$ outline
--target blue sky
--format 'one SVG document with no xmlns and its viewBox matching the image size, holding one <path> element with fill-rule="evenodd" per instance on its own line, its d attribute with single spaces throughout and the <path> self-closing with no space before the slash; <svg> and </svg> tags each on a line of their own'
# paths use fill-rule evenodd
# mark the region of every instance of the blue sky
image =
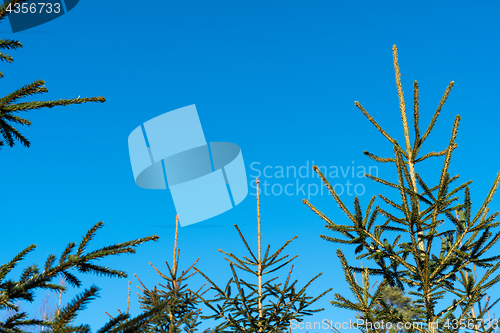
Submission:
<svg viewBox="0 0 500 333">
<path fill-rule="evenodd" d="M 338 169 L 378 167 L 379 176 L 394 180 L 394 166 L 377 164 L 362 154 L 363 149 L 381 156 L 392 156 L 392 147 L 353 104 L 358 100 L 391 135 L 404 142 L 392 61 L 392 44 L 397 44 L 407 105 L 411 111 L 413 79 L 420 84 L 421 128 L 427 126 L 450 80 L 456 84 L 433 132 L 422 149 L 426 152 L 442 150 L 447 144 L 455 115 L 463 117 L 450 173 L 461 175 L 462 182 L 472 179 L 471 191 L 476 210 L 482 202 L 500 168 L 498 136 L 499 108 L 494 101 L 498 93 L 499 3 L 485 2 L 475 6 L 465 2 L 332 1 L 151 1 L 141 6 L 135 1 L 81 1 L 72 11 L 55 20 L 29 30 L 13 34 L 6 19 L 0 25 L 1 38 L 21 40 L 23 49 L 7 52 L 15 58 L 14 64 L 3 63 L 2 96 L 37 79 L 44 79 L 49 92 L 36 100 L 100 96 L 108 100 L 103 104 L 89 104 L 32 111 L 26 114 L 33 126 L 20 130 L 33 144 L 28 150 L 20 145 L 0 150 L 3 198 L 0 262 L 5 262 L 32 243 L 38 247 L 9 278 L 13 279 L 32 262 L 42 265 L 50 252 L 59 256 L 68 242 L 77 241 L 99 220 L 106 224 L 91 244 L 90 249 L 156 234 L 161 240 L 139 246 L 135 255 L 103 259 L 101 264 L 128 271 L 130 279 L 115 279 L 79 274 L 86 288 L 93 283 L 102 288 L 100 295 L 77 319 L 77 323 L 90 323 L 94 332 L 109 319 L 104 310 L 114 315 L 126 308 L 128 280 L 132 280 L 131 315 L 140 314 L 134 272 L 149 287 L 162 281 L 148 262 L 167 272 L 165 261 L 171 262 L 176 212 L 169 191 L 144 190 L 135 185 L 128 154 L 127 137 L 134 128 L 157 115 L 195 103 L 208 141 L 235 142 L 241 147 L 250 183 L 266 167 L 270 176 L 280 167 L 309 167 L 309 177 L 276 178 L 260 176 L 277 190 L 289 184 L 321 184 L 311 176 L 311 163 Z M 263 243 L 276 250 L 287 240 L 298 235 L 285 254 L 296 255 L 294 274 L 300 286 L 320 272 L 324 274 L 309 289 L 314 296 L 329 288 L 350 297 L 335 251 L 337 246 L 321 240 L 319 235 L 327 232 L 321 220 L 301 202 L 308 193 L 291 195 L 271 195 L 261 197 Z M 187 268 L 199 257 L 198 268 L 222 286 L 230 277 L 230 269 L 217 248 L 240 255 L 246 254 L 233 224 L 237 224 L 255 249 L 257 244 L 255 191 L 250 187 L 250 195 L 235 208 L 219 216 L 180 230 L 181 268 Z M 381 193 L 398 200 L 399 195 L 347 171 L 331 183 L 358 185 L 363 209 L 372 196 Z M 334 294 L 330 293 L 315 305 L 326 310 L 304 320 L 313 321 L 354 318 L 354 314 L 328 305 Z M 339 224 L 348 221 L 327 193 L 310 197 L 313 203 Z M 418 165 L 432 185 L 438 180 L 442 159 Z M 346 191 L 341 197 L 351 208 L 354 196 Z M 350 262 L 355 263 L 351 248 L 341 246 Z M 34 305 L 24 304 L 25 309 L 36 308 L 45 294 L 41 292 Z M 491 211 L 500 210 L 498 197 L 490 204 Z M 63 295 L 65 303 L 84 288 Z M 192 279 L 193 288 L 202 284 L 202 278 Z M 288 268 L 279 275 L 284 279 Z M 498 295 L 498 286 L 491 292 Z"/>
</svg>

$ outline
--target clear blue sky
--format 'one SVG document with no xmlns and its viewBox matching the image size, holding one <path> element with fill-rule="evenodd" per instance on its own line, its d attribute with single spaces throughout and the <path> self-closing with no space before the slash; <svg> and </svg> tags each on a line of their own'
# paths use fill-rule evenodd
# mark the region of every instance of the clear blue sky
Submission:
<svg viewBox="0 0 500 333">
<path fill-rule="evenodd" d="M 94 332 L 109 320 L 104 310 L 114 315 L 126 308 L 128 280 L 132 280 L 131 315 L 139 314 L 135 272 L 148 287 L 162 281 L 148 262 L 167 272 L 165 261 L 171 262 L 176 212 L 169 191 L 144 190 L 135 185 L 128 154 L 127 137 L 140 124 L 162 113 L 195 103 L 208 141 L 230 141 L 240 145 L 250 181 L 268 165 L 267 176 L 272 176 L 278 167 L 309 167 L 309 177 L 260 177 L 278 190 L 288 184 L 319 184 L 311 175 L 311 164 L 347 169 L 377 165 L 362 154 L 363 149 L 382 156 L 392 155 L 392 147 L 353 104 L 358 100 L 392 136 L 403 142 L 391 49 L 397 43 L 407 104 L 411 105 L 413 79 L 419 80 L 422 128 L 427 126 L 449 81 L 456 82 L 432 135 L 423 148 L 424 152 L 442 150 L 448 142 L 455 114 L 462 115 L 457 148 L 452 161 L 451 174 L 460 174 L 463 182 L 474 179 L 471 189 L 476 211 L 500 169 L 498 134 L 500 110 L 495 101 L 499 86 L 499 4 L 494 2 L 421 1 L 417 2 L 383 1 L 151 1 L 143 3 L 128 1 L 81 1 L 72 11 L 53 21 L 24 32 L 13 34 L 7 21 L 0 23 L 1 38 L 21 40 L 23 49 L 7 52 L 15 58 L 14 64 L 3 63 L 2 96 L 37 79 L 45 80 L 49 93 L 35 98 L 41 100 L 97 96 L 105 96 L 106 102 L 32 111 L 26 114 L 33 126 L 19 129 L 32 141 L 32 147 L 4 147 L 0 152 L 3 199 L 0 262 L 4 263 L 32 243 L 38 247 L 9 278 L 17 279 L 22 269 L 32 263 L 43 265 L 48 254 L 60 255 L 68 241 L 78 241 L 98 220 L 105 223 L 89 249 L 156 234 L 160 236 L 159 242 L 138 246 L 137 254 L 102 260 L 101 264 L 128 271 L 130 279 L 115 279 L 80 274 L 86 288 L 93 283 L 102 288 L 100 295 L 77 319 L 77 323 L 90 323 Z M 262 196 L 263 243 L 275 250 L 293 236 L 299 235 L 285 253 L 300 256 L 295 261 L 294 275 L 300 286 L 319 272 L 325 273 L 309 289 L 313 296 L 333 286 L 335 292 L 351 297 L 335 254 L 337 246 L 320 240 L 319 235 L 327 232 L 321 220 L 300 201 L 308 194 Z M 217 248 L 243 256 L 247 254 L 232 224 L 237 223 L 255 249 L 257 241 L 255 191 L 250 187 L 250 195 L 235 208 L 219 216 L 180 230 L 181 265 L 185 270 L 199 256 L 199 268 L 221 286 L 230 278 L 230 269 Z M 372 195 L 383 193 L 398 201 L 399 195 L 356 175 L 339 173 L 333 184 L 357 184 L 363 209 Z M 328 305 L 332 292 L 316 304 L 326 310 L 305 320 L 314 321 L 354 318 L 354 314 Z M 312 202 L 339 224 L 348 221 L 327 193 L 310 197 Z M 423 163 L 420 170 L 432 185 L 438 180 L 442 158 L 435 163 Z M 378 164 L 378 175 L 394 180 L 394 166 Z M 352 187 L 341 196 L 351 208 L 354 197 Z M 25 304 L 24 309 L 36 308 L 45 294 L 41 292 L 33 305 Z M 355 264 L 351 248 L 342 247 L 351 263 Z M 84 288 L 64 294 L 65 303 Z M 491 205 L 492 212 L 500 209 L 498 196 Z M 201 278 L 192 279 L 193 288 L 202 282 Z"/>
</svg>

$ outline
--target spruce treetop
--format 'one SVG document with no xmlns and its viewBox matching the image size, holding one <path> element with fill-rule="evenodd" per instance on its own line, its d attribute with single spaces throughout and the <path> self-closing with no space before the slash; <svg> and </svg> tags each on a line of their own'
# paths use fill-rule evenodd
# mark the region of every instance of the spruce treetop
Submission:
<svg viewBox="0 0 500 333">
<path fill-rule="evenodd" d="M 495 220 L 499 212 L 490 214 L 488 208 L 500 182 L 500 172 L 496 175 L 492 187 L 477 211 L 473 212 L 469 186 L 471 181 L 466 182 L 454 188 L 450 187 L 460 176 L 450 176 L 449 171 L 452 155 L 457 146 L 456 140 L 461 117 L 456 115 L 447 147 L 436 152 L 421 153 L 421 147 L 428 138 L 454 85 L 453 81 L 449 83 L 428 126 L 423 133 L 420 128 L 419 86 L 416 80 L 413 86 L 413 118 L 414 140 L 410 140 L 410 130 L 401 81 L 397 49 L 394 44 L 393 53 L 395 76 L 404 135 L 403 146 L 380 126 L 370 114 L 356 100 L 355 105 L 390 143 L 394 152 L 394 157 L 379 157 L 367 151 L 363 153 L 377 162 L 394 165 L 397 176 L 397 183 L 367 174 L 365 176 L 399 193 L 399 201 L 389 198 L 381 194 L 377 195 L 389 208 L 374 205 L 377 196 L 373 196 L 364 210 L 356 196 L 353 212 L 346 206 L 317 166 L 312 166 L 329 190 L 336 203 L 348 218 L 350 224 L 337 224 L 307 200 L 302 201 L 326 223 L 325 227 L 343 238 L 321 235 L 322 239 L 339 244 L 353 245 L 357 260 L 366 258 L 377 266 L 363 269 L 349 265 L 339 248 L 338 253 L 346 279 L 358 303 L 354 303 L 336 293 L 334 305 L 353 310 L 370 320 L 404 320 L 381 303 L 379 287 L 372 295 L 368 289 L 368 274 L 383 277 L 382 285 L 396 286 L 403 290 L 405 286 L 411 289 L 410 294 L 415 296 L 425 318 L 425 324 L 417 330 L 424 332 L 456 332 L 455 322 L 470 321 L 475 332 L 490 332 L 494 329 L 480 320 L 497 301 L 481 306 L 487 290 L 499 281 L 500 255 L 486 255 L 500 238 L 500 232 L 492 232 L 500 223 Z M 416 165 L 430 158 L 444 157 L 438 183 L 431 186 L 417 172 Z M 356 272 L 363 273 L 366 280 L 359 286 L 353 276 Z M 446 306 L 442 301 L 445 295 L 455 295 L 456 299 Z M 373 310 L 377 305 L 384 308 L 375 319 Z M 483 269 L 483 277 L 472 274 L 476 267 Z M 463 203 L 457 202 L 459 193 L 463 193 Z M 364 331 L 379 332 L 375 329 L 360 328 Z M 385 220 L 377 224 L 378 218 Z"/>
<path fill-rule="evenodd" d="M 261 228 L 259 180 L 257 180 L 257 253 L 254 252 L 236 224 L 235 227 L 250 256 L 237 257 L 236 255 L 219 249 L 220 252 L 226 255 L 225 259 L 231 268 L 232 276 L 224 289 L 220 287 L 195 267 L 194 269 L 200 273 L 210 283 L 211 287 L 216 293 L 215 298 L 208 300 L 200 296 L 205 305 L 215 313 L 210 316 L 201 316 L 202 319 L 217 319 L 225 321 L 214 328 L 213 333 L 226 332 L 243 332 L 254 333 L 258 332 L 277 333 L 289 328 L 291 319 L 301 321 L 303 317 L 324 310 L 322 309 L 310 309 L 312 304 L 332 290 L 331 288 L 314 298 L 307 295 L 306 291 L 310 284 L 323 274 L 321 272 L 314 277 L 300 289 L 296 288 L 297 280 L 292 282 L 291 277 L 294 266 L 292 265 L 284 283 L 277 283 L 273 282 L 279 277 L 270 278 L 266 281 L 262 280 L 265 275 L 276 272 L 287 265 L 297 257 L 297 255 L 287 260 L 288 255 L 280 256 L 283 251 L 297 236 L 289 240 L 275 252 L 271 255 L 269 243 L 264 254 L 262 253 L 261 234 Z M 257 278 L 257 284 L 244 281 L 238 275 L 235 267 Z"/>
</svg>

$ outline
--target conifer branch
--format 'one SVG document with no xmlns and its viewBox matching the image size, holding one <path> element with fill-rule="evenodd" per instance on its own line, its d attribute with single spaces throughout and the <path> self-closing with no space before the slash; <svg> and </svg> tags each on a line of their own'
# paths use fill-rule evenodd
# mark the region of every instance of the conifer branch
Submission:
<svg viewBox="0 0 500 333">
<path fill-rule="evenodd" d="M 387 132 L 380 127 L 380 126 L 368 112 L 362 107 L 358 101 L 354 101 L 355 104 L 362 112 L 375 127 L 393 144 L 397 141 L 393 139 L 393 138 L 389 136 Z M 404 152 L 404 156 L 407 157 L 407 156 Z"/>
<path fill-rule="evenodd" d="M 440 178 L 439 185 L 438 198 L 444 195 L 445 181 L 445 177 L 449 176 L 448 175 L 449 164 L 450 164 L 452 152 L 453 151 L 459 124 L 460 122 L 460 117 L 458 114 L 455 118 L 455 120 L 448 148 L 445 156 L 445 160 L 443 166 Z"/>
<path fill-rule="evenodd" d="M 0 39 L 0 49 L 4 49 L 15 50 L 22 47 L 22 45 L 20 42 L 16 40 Z M 2 6 L 0 10 L 0 11 L 3 10 L 3 6 Z M 26 0 L 22 0 L 20 1 L 24 1 Z"/>
<path fill-rule="evenodd" d="M 352 222 L 355 222 L 355 219 L 334 190 L 330 183 L 325 177 L 317 166 L 313 166 L 313 170 L 317 173 L 325 184 L 335 200 L 341 209 L 348 217 Z"/>
<path fill-rule="evenodd" d="M 422 137 L 419 143 L 420 147 L 422 145 L 432 130 L 440 113 L 442 108 L 448 97 L 450 92 L 454 85 L 454 81 L 451 81 L 448 86 L 444 93 L 436 111 L 426 131 Z"/>
<path fill-rule="evenodd" d="M 444 151 L 436 152 L 432 152 L 428 153 L 425 155 L 421 157 L 416 160 L 415 159 L 415 164 L 421 162 L 426 159 L 430 157 L 437 157 L 445 155 L 448 150 L 442 150 Z M 459 145 L 455 144 L 452 149 L 456 149 L 458 146 Z"/>
<path fill-rule="evenodd" d="M 396 162 L 395 158 L 383 158 L 376 156 L 372 154 L 367 151 L 363 151 L 364 155 L 365 155 L 374 160 L 381 163 L 394 162 L 394 163 Z"/>
<path fill-rule="evenodd" d="M 419 146 L 420 137 L 419 120 L 419 88 L 417 80 L 414 81 L 414 86 L 413 90 L 414 94 L 413 112 L 414 116 L 414 124 L 415 138 L 412 156 L 416 156 L 418 152 L 417 150 Z"/>
<path fill-rule="evenodd" d="M 52 331 L 56 332 L 66 326 L 75 319 L 78 311 L 85 309 L 85 307 L 91 300 L 96 298 L 98 294 L 99 289 L 95 286 L 91 286 L 90 289 L 86 290 L 81 294 L 79 295 L 71 302 L 63 308 L 61 310 L 56 316 L 53 322 L 52 327 Z M 87 331 L 91 330 L 89 325 L 82 325 L 78 327 L 79 330 L 84 329 Z"/>
<path fill-rule="evenodd" d="M 240 236 L 240 237 L 245 245 L 250 254 L 256 263 L 258 260 L 254 255 L 248 244 L 245 239 L 241 231 L 237 225 L 236 224 L 234 225 Z M 221 250 L 218 250 L 224 253 L 226 253 Z"/>
<path fill-rule="evenodd" d="M 2 264 L 0 267 L 0 281 L 2 281 L 9 272 L 14 269 L 19 262 L 25 258 L 27 254 L 33 251 L 36 247 L 36 245 L 32 244 L 23 250 L 13 258 L 10 262 L 6 264 Z"/>
<path fill-rule="evenodd" d="M 500 183 L 500 172 L 498 172 L 493 184 L 488 194 L 480 208 L 477 213 L 472 222 L 475 223 L 490 203 Z"/>
<path fill-rule="evenodd" d="M 394 65 L 398 94 L 401 117 L 402 119 L 405 138 L 407 157 L 410 163 L 412 162 L 411 153 L 411 145 L 409 135 L 409 130 L 407 120 L 406 110 L 405 106 L 404 95 L 401 82 L 401 74 L 399 69 L 397 49 L 396 45 L 393 45 L 393 51 Z"/>
</svg>

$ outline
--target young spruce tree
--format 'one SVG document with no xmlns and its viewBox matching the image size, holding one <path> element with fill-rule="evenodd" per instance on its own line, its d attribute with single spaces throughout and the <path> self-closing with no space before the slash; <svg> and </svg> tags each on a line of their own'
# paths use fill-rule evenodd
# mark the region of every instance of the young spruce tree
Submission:
<svg viewBox="0 0 500 333">
<path fill-rule="evenodd" d="M 152 321 L 147 325 L 143 332 L 152 333 L 177 333 L 184 332 L 189 333 L 198 331 L 198 327 L 201 323 L 199 319 L 202 310 L 198 306 L 200 302 L 198 295 L 203 295 L 201 292 L 203 285 L 199 290 L 195 291 L 190 290 L 186 281 L 197 272 L 188 273 L 194 268 L 199 259 L 196 260 L 187 270 L 183 270 L 179 275 L 179 265 L 180 249 L 177 249 L 177 245 L 179 218 L 177 215 L 172 268 L 167 261 L 168 275 L 162 273 L 150 263 L 149 263 L 162 278 L 166 281 L 165 285 L 159 284 L 162 288 L 156 286 L 152 289 L 146 288 L 137 275 L 134 274 L 143 288 L 142 293 L 139 297 L 141 305 L 141 309 L 150 310 L 162 303 L 166 304 L 162 311 L 155 314 Z M 206 329 L 203 333 L 209 333 L 211 329 Z"/>
<path fill-rule="evenodd" d="M 358 102 L 354 103 L 392 146 L 394 151 L 394 157 L 382 158 L 365 151 L 365 155 L 378 162 L 394 164 L 397 174 L 397 182 L 393 182 L 370 175 L 365 176 L 398 192 L 400 201 L 396 201 L 381 194 L 378 195 L 396 214 L 377 205 L 373 210 L 376 195 L 371 199 L 364 213 L 357 196 L 354 201 L 354 211 L 349 210 L 317 166 L 313 167 L 328 188 L 336 202 L 349 220 L 350 224 L 336 224 L 307 200 L 303 202 L 326 222 L 326 228 L 342 236 L 338 238 L 325 235 L 319 236 L 327 241 L 354 246 L 357 259 L 366 258 L 374 262 L 377 268 L 359 268 L 348 264 L 341 250 L 337 250 L 348 283 L 357 301 L 353 302 L 338 294 L 332 304 L 339 307 L 354 310 L 366 320 L 359 328 L 364 332 L 382 332 L 375 327 L 383 322 L 403 323 L 405 319 L 380 299 L 384 285 L 411 288 L 409 294 L 416 296 L 424 321 L 408 323 L 421 332 L 456 332 L 461 328 L 473 332 L 491 332 L 499 327 L 496 323 L 482 320 L 485 315 L 497 301 L 484 303 L 486 291 L 500 280 L 497 270 L 500 266 L 500 255 L 486 256 L 500 237 L 500 232 L 492 232 L 500 223 L 495 220 L 499 212 L 489 214 L 489 205 L 500 182 L 500 172 L 496 177 L 490 190 L 480 208 L 473 212 L 469 186 L 471 180 L 452 189 L 451 185 L 460 177 L 448 175 L 452 154 L 457 147 L 456 139 L 461 116 L 456 116 L 448 145 L 443 151 L 422 154 L 420 149 L 429 136 L 454 84 L 449 84 L 427 129 L 421 134 L 419 118 L 418 83 L 414 82 L 413 116 L 415 137 L 412 145 L 398 63 L 397 48 L 393 45 L 394 66 L 405 142 L 402 146 L 380 126 Z M 429 158 L 444 156 L 444 160 L 437 184 L 430 185 L 418 174 L 416 165 Z M 382 276 L 383 280 L 374 292 L 370 292 L 369 274 Z M 356 272 L 363 272 L 363 283 L 359 286 L 353 277 Z M 452 302 L 446 304 L 445 295 L 457 296 Z M 457 203 L 457 194 L 463 190 L 463 203 Z M 382 224 L 375 223 L 379 215 L 386 219 Z M 483 276 L 475 274 L 476 267 L 482 268 Z M 397 236 L 390 238 L 391 232 L 395 232 Z M 375 311 L 380 305 L 383 310 Z"/>
<path fill-rule="evenodd" d="M 224 257 L 229 263 L 233 276 L 223 290 L 204 274 L 194 267 L 211 285 L 211 289 L 216 290 L 215 299 L 207 300 L 200 296 L 205 305 L 216 314 L 209 316 L 201 316 L 202 319 L 209 319 L 224 320 L 214 328 L 213 333 L 223 332 L 254 333 L 260 332 L 275 333 L 288 330 L 291 320 L 302 321 L 302 317 L 324 309 L 309 309 L 310 305 L 329 292 L 331 288 L 315 298 L 306 295 L 306 290 L 312 282 L 318 278 L 322 273 L 317 275 L 297 292 L 296 287 L 297 279 L 292 283 L 290 279 L 293 268 L 293 264 L 284 284 L 271 283 L 279 277 L 272 278 L 264 282 L 263 276 L 277 271 L 295 259 L 297 255 L 283 263 L 288 256 L 278 257 L 281 253 L 297 236 L 293 237 L 273 254 L 269 254 L 270 246 L 269 244 L 263 258 L 261 248 L 261 221 L 260 216 L 259 182 L 257 178 L 257 243 L 257 255 L 253 252 L 236 224 L 234 225 L 250 255 L 250 257 L 237 258 L 234 254 L 219 250 L 228 257 Z M 241 279 L 236 272 L 235 267 L 252 274 L 257 278 L 257 284 L 248 283 Z"/>
</svg>

